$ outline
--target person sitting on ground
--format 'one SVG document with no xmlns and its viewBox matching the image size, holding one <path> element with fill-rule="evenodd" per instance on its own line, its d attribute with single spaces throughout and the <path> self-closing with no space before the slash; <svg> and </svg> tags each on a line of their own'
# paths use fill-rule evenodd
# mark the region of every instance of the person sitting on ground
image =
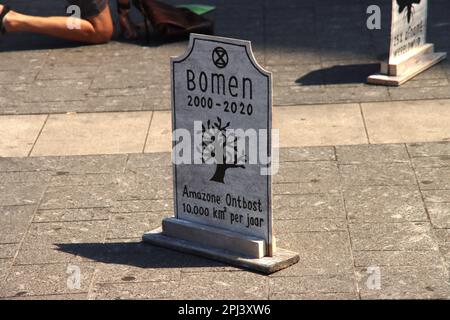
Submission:
<svg viewBox="0 0 450 320">
<path fill-rule="evenodd" d="M 107 43 L 112 37 L 114 30 L 112 17 L 108 0 L 68 0 L 69 4 L 78 6 L 81 11 L 81 18 L 63 16 L 41 17 L 22 14 L 12 10 L 9 6 L 0 4 L 0 36 L 5 33 L 24 32 L 31 32 L 44 34 L 60 38 L 87 43 L 96 44 Z M 130 0 L 117 0 L 117 5 L 119 13 L 119 22 L 122 34 L 128 39 L 133 39 L 137 38 L 137 32 L 129 16 L 129 11 L 131 7 Z M 68 26 L 78 26 L 75 28 L 69 28 Z M 72 20 L 77 19 L 77 21 Z"/>
</svg>

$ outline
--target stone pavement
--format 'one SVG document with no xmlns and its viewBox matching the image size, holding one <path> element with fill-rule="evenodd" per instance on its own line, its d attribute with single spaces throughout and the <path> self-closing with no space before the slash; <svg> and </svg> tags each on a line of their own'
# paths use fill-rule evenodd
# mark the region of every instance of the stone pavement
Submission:
<svg viewBox="0 0 450 320">
<path fill-rule="evenodd" d="M 365 85 L 364 78 L 373 71 L 379 55 L 387 51 L 386 30 L 368 31 L 365 27 L 365 9 L 372 1 L 360 0 L 284 1 L 214 0 L 218 8 L 213 17 L 217 24 L 217 34 L 252 40 L 258 61 L 274 74 L 274 128 L 280 128 L 281 158 L 280 172 L 274 179 L 274 219 L 279 245 L 300 252 L 300 264 L 267 277 L 212 261 L 141 244 L 140 239 L 143 232 L 159 226 L 162 218 L 172 214 L 172 174 L 170 163 L 170 130 L 169 57 L 184 52 L 185 42 L 165 44 L 154 38 L 150 44 L 116 41 L 100 46 L 82 46 L 37 35 L 6 35 L 0 41 L 0 299 L 111 299 L 115 298 L 210 299 L 297 299 L 450 298 L 450 83 L 450 64 L 446 60 L 398 89 Z M 450 2 L 442 0 L 430 0 L 429 38 L 439 50 L 450 51 L 448 36 Z M 64 10 L 64 0 L 14 0 L 9 2 L 16 8 L 32 14 L 61 14 Z M 81 273 L 81 288 L 68 286 L 77 267 Z M 370 280 L 380 271 L 380 289 Z"/>
<path fill-rule="evenodd" d="M 259 63 L 274 74 L 274 106 L 316 104 L 450 98 L 450 64 L 448 59 L 400 88 L 389 88 L 364 84 L 366 77 L 376 71 L 380 56 L 387 53 L 389 28 L 388 19 L 390 1 L 382 1 L 383 23 L 382 30 L 371 31 L 366 28 L 366 7 L 374 2 L 367 0 L 326 0 L 318 1 L 296 0 L 271 1 L 233 0 L 207 0 L 218 7 L 212 17 L 215 21 L 217 35 L 251 40 Z M 142 42 L 128 43 L 121 41 L 99 46 L 77 46 L 73 43 L 42 36 L 26 34 L 0 37 L 0 114 L 31 114 L 75 112 L 165 110 L 170 109 L 169 78 L 169 57 L 183 53 L 187 42 L 164 44 L 154 38 L 149 46 Z M 450 3 L 446 0 L 431 0 L 429 12 L 429 40 L 435 44 L 437 50 L 450 52 L 448 37 Z M 65 1 L 55 0 L 30 1 L 26 0 L 9 1 L 14 8 L 30 14 L 64 14 Z M 193 2 L 189 0 L 171 0 L 175 3 Z"/>
<path fill-rule="evenodd" d="M 280 130 L 280 147 L 293 147 L 370 144 L 397 143 L 408 143 L 434 141 L 450 141 L 449 125 L 450 121 L 450 99 L 438 99 L 432 100 L 341 104 L 309 105 L 273 108 L 273 127 Z M 80 155 L 165 152 L 171 152 L 171 111 L 137 112 L 79 113 L 40 115 L 18 115 L 0 116 L 0 134 L 3 138 L 0 142 L 0 156 L 6 157 Z"/>
<path fill-rule="evenodd" d="M 282 148 L 280 173 L 274 177 L 274 226 L 280 246 L 300 252 L 300 262 L 296 265 L 267 277 L 220 264 L 212 261 L 141 244 L 140 239 L 143 232 L 159 226 L 162 218 L 172 214 L 172 179 L 169 153 L 17 158 L 0 158 L 0 298 L 102 299 L 107 298 L 265 299 L 342 298 L 358 299 L 385 298 L 450 298 L 449 272 L 450 268 L 450 143 L 436 143 L 294 148 Z M 81 288 L 72 290 L 67 285 L 67 269 L 76 266 L 81 270 Z M 367 285 L 369 267 L 379 268 L 381 280 L 379 289 Z"/>
</svg>

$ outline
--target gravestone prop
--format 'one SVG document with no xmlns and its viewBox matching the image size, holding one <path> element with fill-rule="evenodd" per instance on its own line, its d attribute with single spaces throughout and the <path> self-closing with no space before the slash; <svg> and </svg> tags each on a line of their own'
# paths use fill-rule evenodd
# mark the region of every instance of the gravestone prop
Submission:
<svg viewBox="0 0 450 320">
<path fill-rule="evenodd" d="M 268 274 L 287 267 L 298 262 L 300 256 L 296 253 L 276 247 L 272 227 L 271 183 L 272 125 L 272 75 L 258 65 L 253 55 L 250 42 L 246 41 L 202 35 L 192 34 L 185 54 L 171 60 L 172 92 L 173 162 L 174 198 L 174 217 L 163 219 L 161 228 L 144 234 L 143 241 L 156 245 L 213 259 Z"/>
<path fill-rule="evenodd" d="M 394 86 L 398 86 L 402 84 L 446 58 L 446 53 L 440 52 L 434 52 L 434 45 L 426 42 L 428 5 L 428 0 L 392 0 L 390 47 L 388 60 L 381 63 L 380 73 L 368 77 L 368 83 Z"/>
</svg>

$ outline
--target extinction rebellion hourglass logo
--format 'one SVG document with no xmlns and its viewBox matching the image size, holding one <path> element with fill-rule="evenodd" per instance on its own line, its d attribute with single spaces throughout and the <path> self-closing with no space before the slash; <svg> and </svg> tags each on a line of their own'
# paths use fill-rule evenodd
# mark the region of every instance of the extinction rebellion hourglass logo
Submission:
<svg viewBox="0 0 450 320">
<path fill-rule="evenodd" d="M 212 58 L 214 65 L 220 69 L 221 69 L 226 67 L 228 63 L 228 56 L 227 52 L 224 48 L 220 47 L 216 47 L 213 51 L 212 54 Z"/>
<path fill-rule="evenodd" d="M 411 19 L 414 14 L 414 8 L 413 4 L 420 4 L 421 0 L 397 0 L 397 3 L 399 7 L 399 13 L 402 13 L 406 8 L 406 12 L 405 12 L 407 19 L 408 23 L 410 23 Z"/>
</svg>

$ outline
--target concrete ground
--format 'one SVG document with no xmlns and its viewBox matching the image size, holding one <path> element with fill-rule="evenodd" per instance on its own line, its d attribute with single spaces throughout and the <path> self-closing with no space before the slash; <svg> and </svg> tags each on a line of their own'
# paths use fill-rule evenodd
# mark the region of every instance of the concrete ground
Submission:
<svg viewBox="0 0 450 320">
<path fill-rule="evenodd" d="M 347 0 L 345 6 L 335 1 L 244 1 L 216 0 L 218 8 L 214 15 L 217 35 L 251 39 L 258 61 L 274 75 L 274 128 L 280 129 L 281 159 L 280 173 L 273 178 L 274 226 L 279 246 L 300 252 L 300 263 L 269 277 L 241 270 L 212 261 L 141 244 L 141 234 L 159 226 L 162 218 L 172 214 L 172 177 L 170 163 L 170 129 L 169 57 L 183 52 L 187 42 L 165 44 L 154 38 L 150 44 L 124 42 L 119 39 L 103 46 L 82 46 L 37 35 L 6 35 L 0 39 L 0 299 L 112 299 L 116 298 L 209 299 L 297 299 L 450 298 L 450 64 L 446 60 L 398 89 L 365 85 L 364 78 L 375 70 L 378 59 L 387 49 L 386 30 L 370 31 L 365 28 L 365 10 L 370 1 Z M 430 2 L 429 37 L 439 51 L 450 51 L 448 1 L 434 0 Z M 63 2 L 54 0 L 31 1 L 15 0 L 10 2 L 16 9 L 38 14 L 55 14 L 65 12 Z M 69 284 L 73 270 L 80 270 L 81 286 L 77 289 Z"/>
</svg>

